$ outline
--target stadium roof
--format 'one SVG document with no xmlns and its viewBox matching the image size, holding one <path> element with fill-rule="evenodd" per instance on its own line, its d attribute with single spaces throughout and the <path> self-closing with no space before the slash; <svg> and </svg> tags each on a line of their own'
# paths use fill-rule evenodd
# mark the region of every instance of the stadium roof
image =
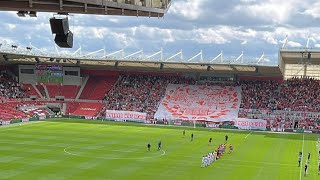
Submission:
<svg viewBox="0 0 320 180">
<path fill-rule="evenodd" d="M 4 44 L 0 46 L 0 60 L 2 63 L 19 64 L 34 64 L 39 62 L 46 63 L 61 63 L 67 65 L 76 65 L 102 68 L 107 69 L 134 70 L 154 71 L 177 72 L 201 72 L 205 73 L 209 72 L 220 73 L 226 73 L 250 75 L 273 76 L 281 77 L 282 75 L 279 67 L 275 64 L 270 64 L 267 56 L 263 54 L 261 56 L 254 59 L 248 59 L 242 52 L 237 58 L 225 58 L 223 52 L 222 52 L 215 57 L 209 60 L 203 59 L 203 51 L 188 59 L 183 59 L 183 52 L 181 51 L 168 57 L 164 57 L 162 50 L 149 55 L 144 54 L 143 50 L 138 51 L 127 55 L 124 50 L 117 51 L 107 54 L 104 49 L 93 52 L 82 54 L 80 49 L 72 53 L 61 52 L 49 53 L 37 48 L 33 46 L 27 47 L 20 47 Z"/>
<path fill-rule="evenodd" d="M 171 4 L 171 0 L 144 0 L 143 2 L 135 0 L 71 0 L 10 0 L 0 0 L 0 10 L 5 11 L 38 12 L 51 12 L 67 14 L 66 13 L 86 14 L 109 15 L 136 16 L 158 17 L 162 17 L 167 11 Z M 24 16 L 23 12 L 21 15 Z"/>
</svg>

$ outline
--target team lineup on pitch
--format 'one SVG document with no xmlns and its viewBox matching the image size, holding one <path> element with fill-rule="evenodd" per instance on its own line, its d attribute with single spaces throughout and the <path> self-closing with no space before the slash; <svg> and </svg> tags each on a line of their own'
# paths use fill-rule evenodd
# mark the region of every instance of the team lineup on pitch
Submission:
<svg viewBox="0 0 320 180">
<path fill-rule="evenodd" d="M 131 179 L 135 177 L 142 179 L 161 179 L 165 177 L 169 179 L 206 179 L 212 176 L 223 179 L 235 179 L 239 176 L 248 179 L 261 179 L 269 177 L 271 173 L 277 179 L 318 179 L 318 138 L 314 135 L 267 133 L 248 131 L 228 131 L 201 129 L 191 129 L 160 127 L 133 126 L 121 123 L 111 124 L 106 123 L 96 124 L 82 120 L 66 120 L 62 119 L 38 123 L 25 123 L 20 126 L 10 126 L 0 129 L 0 133 L 8 133 L 8 138 L 0 142 L 2 154 L 0 158 L 2 173 L 0 175 L 0 179 L 18 179 L 24 177 L 39 177 L 44 176 L 54 180 L 54 176 L 68 172 L 63 179 L 89 179 L 97 177 L 112 177 L 112 179 Z M 218 160 L 213 158 L 205 168 L 201 168 L 203 156 L 220 149 L 222 143 L 228 145 L 225 149 L 221 148 L 221 155 Z M 308 158 L 308 151 L 311 155 L 306 176 L 304 176 L 304 163 Z M 297 163 L 297 153 L 303 149 L 301 168 Z M 153 177 L 158 173 L 167 172 L 160 177 Z M 91 173 L 85 175 L 79 168 Z M 234 147 L 234 151 L 230 152 L 229 144 Z M 149 152 L 147 146 L 150 142 L 151 147 Z M 125 170 L 127 173 L 118 173 Z M 157 149 L 160 141 L 161 147 Z"/>
</svg>

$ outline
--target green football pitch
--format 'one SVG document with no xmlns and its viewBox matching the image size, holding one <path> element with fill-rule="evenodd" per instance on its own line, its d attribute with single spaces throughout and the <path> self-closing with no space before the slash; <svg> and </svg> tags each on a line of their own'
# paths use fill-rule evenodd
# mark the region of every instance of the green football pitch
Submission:
<svg viewBox="0 0 320 180">
<path fill-rule="evenodd" d="M 302 179 L 319 180 L 320 176 L 317 171 L 318 163 L 318 156 L 317 135 L 305 134 L 282 134 L 241 131 L 227 131 L 212 129 L 186 129 L 186 137 L 182 136 L 183 127 L 156 127 L 152 126 L 94 121 L 60 119 L 55 120 L 25 123 L 0 127 L 0 179 L 50 179 L 54 180 L 65 179 L 83 179 L 87 180 L 98 179 L 115 179 L 158 180 L 215 179 L 221 180 L 228 179 L 255 179 L 259 180 L 268 179 L 294 179 L 298 180 Z M 223 143 L 226 133 L 229 137 L 229 141 L 234 147 L 234 152 L 224 154 L 222 158 L 205 168 L 201 168 L 201 162 L 202 156 L 217 148 L 218 144 Z M 308 151 L 311 155 L 307 176 L 304 176 L 304 167 L 298 167 L 298 151 L 303 151 L 303 165 L 305 164 Z M 157 152 L 157 143 L 162 140 L 163 150 Z M 150 152 L 147 151 L 147 145 L 150 141 L 152 146 Z M 208 140 L 212 136 L 213 144 L 208 146 Z M 194 133 L 194 141 L 190 141 L 190 133 Z"/>
</svg>

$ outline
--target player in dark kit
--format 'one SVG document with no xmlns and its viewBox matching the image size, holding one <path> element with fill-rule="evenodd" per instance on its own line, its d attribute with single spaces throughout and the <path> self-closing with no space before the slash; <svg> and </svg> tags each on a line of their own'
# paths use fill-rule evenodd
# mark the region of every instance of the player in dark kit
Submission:
<svg viewBox="0 0 320 180">
<path fill-rule="evenodd" d="M 209 139 L 209 143 L 211 146 L 212 142 L 212 138 Z"/>
<path fill-rule="evenodd" d="M 191 140 L 192 142 L 194 138 L 194 134 L 192 132 L 191 136 Z"/>
<path fill-rule="evenodd" d="M 158 151 L 161 150 L 161 141 L 159 141 L 158 144 Z"/>
<path fill-rule="evenodd" d="M 150 151 L 151 145 L 149 142 L 147 145 L 148 151 Z"/>
<path fill-rule="evenodd" d="M 299 164 L 298 167 L 302 166 L 301 165 L 302 156 L 302 152 L 299 152 L 298 161 Z"/>
<path fill-rule="evenodd" d="M 183 137 L 185 137 L 185 130 L 183 130 Z"/>
<path fill-rule="evenodd" d="M 304 169 L 305 172 L 304 173 L 305 177 L 307 174 L 308 164 L 306 162 L 305 167 L 305 171 Z"/>
<path fill-rule="evenodd" d="M 228 140 L 228 135 L 226 135 L 225 138 L 226 144 Z"/>
<path fill-rule="evenodd" d="M 310 163 L 310 159 L 311 155 L 309 151 L 308 153 L 308 165 Z"/>
<path fill-rule="evenodd" d="M 320 175 L 320 164 L 319 162 L 318 169 L 318 175 Z"/>
</svg>

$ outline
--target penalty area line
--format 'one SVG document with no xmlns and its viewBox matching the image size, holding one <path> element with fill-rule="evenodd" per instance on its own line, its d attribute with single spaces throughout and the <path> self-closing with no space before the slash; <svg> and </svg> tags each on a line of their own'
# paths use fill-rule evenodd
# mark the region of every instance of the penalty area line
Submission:
<svg viewBox="0 0 320 180">
<path fill-rule="evenodd" d="M 245 140 L 252 132 L 252 131 L 246 135 Z"/>
</svg>

